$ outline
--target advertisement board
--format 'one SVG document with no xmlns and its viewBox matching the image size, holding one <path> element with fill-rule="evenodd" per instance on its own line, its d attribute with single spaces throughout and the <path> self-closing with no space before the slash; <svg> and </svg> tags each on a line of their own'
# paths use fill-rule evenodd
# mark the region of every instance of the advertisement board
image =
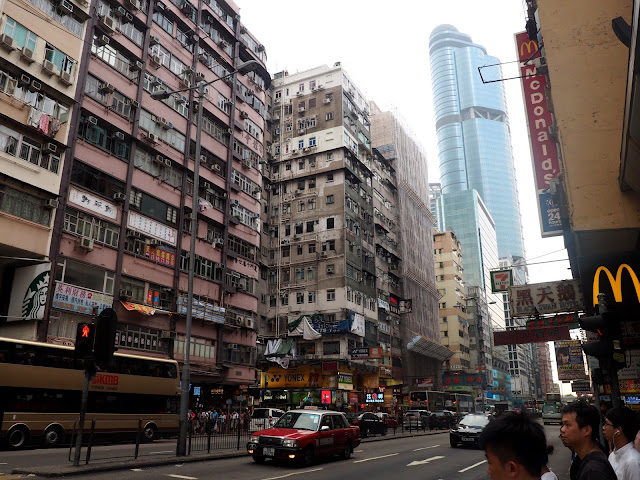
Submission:
<svg viewBox="0 0 640 480">
<path fill-rule="evenodd" d="M 504 331 L 494 331 L 494 346 L 507 345 L 512 345 L 528 343 L 537 343 L 558 340 L 568 340 L 571 338 L 568 326 L 564 326 L 530 329 L 532 328 L 515 329 Z"/>
<path fill-rule="evenodd" d="M 584 311 L 584 302 L 582 292 L 582 286 L 580 280 L 565 280 L 563 281 L 548 282 L 509 287 L 509 304 L 510 312 L 512 317 L 523 316 L 532 316 L 566 312 Z"/>
<path fill-rule="evenodd" d="M 585 372 L 585 368 L 583 352 L 580 340 L 569 340 L 567 341 L 555 341 L 555 347 L 556 361 L 558 377 L 559 381 L 580 380 L 587 380 L 588 378 Z"/>
</svg>

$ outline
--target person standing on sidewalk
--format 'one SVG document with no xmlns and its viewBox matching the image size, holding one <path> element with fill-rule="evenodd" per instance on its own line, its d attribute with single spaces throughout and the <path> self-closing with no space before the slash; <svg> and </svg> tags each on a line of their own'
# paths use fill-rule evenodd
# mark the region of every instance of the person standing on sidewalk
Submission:
<svg viewBox="0 0 640 480">
<path fill-rule="evenodd" d="M 640 453 L 634 447 L 633 442 L 638 432 L 638 426 L 635 413 L 627 407 L 614 407 L 606 413 L 603 426 L 603 433 L 609 444 L 613 447 L 613 451 L 609 454 L 609 461 L 613 468 L 617 476 L 618 480 L 640 480 Z"/>
<path fill-rule="evenodd" d="M 597 439 L 599 432 L 600 414 L 597 408 L 588 404 L 584 401 L 575 401 L 565 406 L 562 411 L 562 425 L 560 431 L 560 438 L 565 447 L 569 448 L 575 455 L 570 471 L 570 480 L 617 480 L 616 475 L 600 445 L 598 444 Z"/>
<path fill-rule="evenodd" d="M 543 469 L 548 460 L 546 435 L 543 427 L 524 411 L 520 412 L 504 412 L 489 423 L 480 434 L 479 440 L 480 448 L 484 449 L 488 464 L 487 472 L 492 480 L 510 479 L 515 480 L 537 480 L 541 479 Z"/>
</svg>

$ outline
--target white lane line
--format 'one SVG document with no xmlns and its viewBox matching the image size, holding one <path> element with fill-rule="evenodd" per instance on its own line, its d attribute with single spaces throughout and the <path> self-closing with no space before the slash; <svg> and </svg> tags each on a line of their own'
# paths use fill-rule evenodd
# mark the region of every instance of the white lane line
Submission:
<svg viewBox="0 0 640 480">
<path fill-rule="evenodd" d="M 407 466 L 411 466 L 422 465 L 427 464 L 434 460 L 438 460 L 446 457 L 442 456 L 435 456 L 424 460 L 418 461 L 414 461 L 407 465 Z"/>
<path fill-rule="evenodd" d="M 372 460 L 374 460 L 391 457 L 392 456 L 398 455 L 400 453 L 392 453 L 394 454 L 382 455 L 384 456 L 373 457 L 365 459 L 359 460 L 354 461 L 353 463 L 360 463 Z"/>
<path fill-rule="evenodd" d="M 487 463 L 487 460 L 482 460 L 484 461 L 479 462 L 468 467 L 458 471 L 458 473 L 463 473 L 467 471 L 485 463 Z"/>
<path fill-rule="evenodd" d="M 165 474 L 165 475 L 170 477 L 182 479 L 187 480 L 198 480 L 198 477 L 185 476 L 181 475 L 173 474 Z"/>
<path fill-rule="evenodd" d="M 144 470 L 141 468 L 134 468 L 129 470 L 132 470 L 130 471 L 139 472 Z"/>
<path fill-rule="evenodd" d="M 172 453 L 175 451 L 173 450 L 169 450 L 165 451 L 162 451 L 150 452 L 150 454 L 161 454 Z"/>
<path fill-rule="evenodd" d="M 323 468 L 317 468 L 315 469 L 307 470 L 300 472 L 294 472 L 280 476 L 267 478 L 261 480 L 276 480 L 289 477 L 295 475 L 304 474 L 323 470 Z"/>
<path fill-rule="evenodd" d="M 354 453 L 360 453 L 364 451 L 365 450 L 355 450 Z"/>
<path fill-rule="evenodd" d="M 5 462 L 0 462 L 0 465 L 6 465 L 9 463 Z"/>
<path fill-rule="evenodd" d="M 435 445 L 431 446 L 425 447 L 415 449 L 413 450 L 414 452 L 427 449 L 439 447 L 441 445 Z"/>
</svg>

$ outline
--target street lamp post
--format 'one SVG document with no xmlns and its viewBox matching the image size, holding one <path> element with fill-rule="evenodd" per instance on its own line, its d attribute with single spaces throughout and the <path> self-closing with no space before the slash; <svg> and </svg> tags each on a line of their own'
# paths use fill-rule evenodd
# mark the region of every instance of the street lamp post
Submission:
<svg viewBox="0 0 640 480">
<path fill-rule="evenodd" d="M 196 123 L 196 138 L 193 179 L 191 232 L 189 259 L 189 272 L 186 310 L 185 345 L 183 365 L 181 379 L 181 388 L 178 439 L 176 449 L 176 456 L 185 456 L 188 425 L 190 370 L 190 346 L 191 338 L 195 256 L 195 250 L 198 227 L 198 216 L 199 172 L 201 148 L 201 132 L 203 113 L 203 103 L 205 91 L 205 87 L 225 78 L 232 76 L 237 73 L 245 74 L 258 68 L 259 64 L 254 59 L 240 64 L 235 70 L 228 74 L 208 82 L 200 81 L 196 86 L 170 92 L 164 91 L 151 93 L 151 97 L 160 100 L 167 98 L 174 93 L 198 90 L 198 107 Z"/>
</svg>

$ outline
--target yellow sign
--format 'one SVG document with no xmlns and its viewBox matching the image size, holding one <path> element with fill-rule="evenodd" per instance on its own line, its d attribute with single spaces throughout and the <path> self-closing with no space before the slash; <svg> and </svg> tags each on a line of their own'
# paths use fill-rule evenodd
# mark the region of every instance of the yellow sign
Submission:
<svg viewBox="0 0 640 480">
<path fill-rule="evenodd" d="M 526 47 L 527 51 L 527 55 L 531 55 L 533 52 L 537 52 L 538 50 L 538 46 L 537 41 L 533 40 L 529 40 L 528 42 L 523 42 L 520 46 L 520 59 L 523 60 L 527 59 L 529 57 L 525 57 L 524 50 Z"/>
<path fill-rule="evenodd" d="M 608 279 L 612 289 L 615 301 L 619 303 L 622 302 L 622 273 L 626 269 L 630 276 L 635 288 L 637 298 L 640 302 L 640 281 L 632 268 L 627 264 L 621 264 L 618 268 L 615 279 L 607 267 L 601 266 L 595 271 L 593 282 L 593 304 L 594 306 L 598 304 L 598 295 L 600 292 L 600 276 L 601 272 L 605 273 Z"/>
<path fill-rule="evenodd" d="M 271 368 L 266 372 L 262 372 L 261 384 L 262 388 L 328 388 L 329 376 L 336 377 L 335 373 L 331 374 L 322 371 L 318 369 L 309 367 L 300 367 L 296 369 Z"/>
</svg>

